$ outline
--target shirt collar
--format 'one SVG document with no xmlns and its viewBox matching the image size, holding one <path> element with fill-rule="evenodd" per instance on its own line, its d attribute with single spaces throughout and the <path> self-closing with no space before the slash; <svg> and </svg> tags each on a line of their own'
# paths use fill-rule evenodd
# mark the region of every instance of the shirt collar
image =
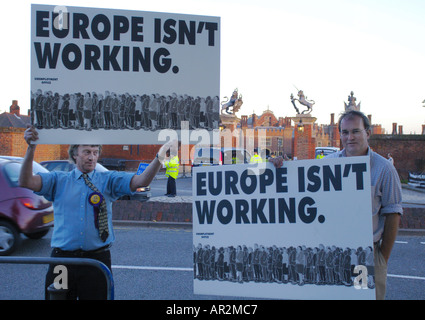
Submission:
<svg viewBox="0 0 425 320">
<path fill-rule="evenodd" d="M 366 152 L 365 156 L 369 156 L 372 157 L 373 152 L 370 148 L 369 146 L 367 149 L 367 154 Z M 346 154 L 346 150 L 345 148 L 340 152 L 339 157 L 347 157 Z"/>
<path fill-rule="evenodd" d="M 82 178 L 83 173 L 77 168 L 76 167 L 73 171 L 74 176 L 77 181 L 79 179 Z M 93 178 L 93 176 L 95 172 L 95 170 L 91 171 L 91 172 L 87 174 L 90 180 L 94 179 Z"/>
</svg>

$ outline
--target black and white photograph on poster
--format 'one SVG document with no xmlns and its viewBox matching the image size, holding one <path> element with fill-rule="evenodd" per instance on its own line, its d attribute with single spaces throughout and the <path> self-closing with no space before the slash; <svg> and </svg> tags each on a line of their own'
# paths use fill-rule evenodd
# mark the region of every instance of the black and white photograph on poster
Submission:
<svg viewBox="0 0 425 320">
<path fill-rule="evenodd" d="M 39 144 L 58 144 L 77 143 L 81 140 L 102 144 L 120 144 L 123 140 L 127 144 L 154 144 L 158 142 L 158 131 L 165 129 L 181 131 L 183 121 L 188 123 L 187 130 L 203 129 L 209 131 L 217 130 L 219 125 L 220 39 L 220 19 L 216 17 L 137 11 L 62 6 L 32 5 L 31 38 L 31 123 L 39 130 Z"/>
<path fill-rule="evenodd" d="M 277 169 L 270 163 L 231 165 L 193 168 L 193 244 L 194 294 L 281 299 L 375 299 L 370 173 L 370 165 L 367 157 L 333 159 L 286 161 L 283 167 Z"/>
<path fill-rule="evenodd" d="M 373 254 L 372 247 L 344 248 L 337 247 L 333 245 L 325 246 L 321 244 L 315 247 L 298 246 L 284 247 L 260 245 L 256 242 L 252 248 L 245 245 L 239 245 L 217 248 L 199 244 L 194 250 L 194 278 L 199 280 L 222 281 L 245 283 L 251 282 L 264 283 L 292 284 L 302 286 L 306 284 L 320 285 L 353 286 L 357 277 L 356 266 L 365 266 L 368 272 L 367 283 L 367 288 L 374 288 L 373 269 Z"/>
</svg>

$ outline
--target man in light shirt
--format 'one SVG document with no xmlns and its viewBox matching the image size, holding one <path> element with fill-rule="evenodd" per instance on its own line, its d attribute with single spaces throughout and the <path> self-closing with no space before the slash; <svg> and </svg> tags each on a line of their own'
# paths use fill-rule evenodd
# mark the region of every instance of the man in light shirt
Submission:
<svg viewBox="0 0 425 320">
<path fill-rule="evenodd" d="M 402 193 L 400 180 L 396 170 L 392 164 L 388 160 L 371 150 L 367 141 L 371 135 L 369 119 L 359 111 L 349 111 L 342 114 L 339 120 L 339 130 L 344 150 L 329 155 L 325 158 L 349 157 L 358 156 L 369 156 L 371 165 L 372 203 L 373 233 L 376 297 L 379 301 L 385 299 L 387 271 L 387 265 L 397 234 L 401 216 L 403 212 L 402 207 Z"/>
<path fill-rule="evenodd" d="M 341 115 L 338 124 L 343 148 L 340 152 L 332 153 L 324 158 L 330 158 L 364 156 L 370 156 L 371 180 L 373 233 L 376 299 L 381 300 L 385 299 L 387 272 L 387 265 L 397 234 L 401 216 L 403 212 L 402 205 L 402 196 L 401 183 L 395 167 L 387 159 L 372 151 L 368 144 L 368 140 L 371 134 L 369 119 L 361 111 L 347 111 Z M 268 160 L 278 168 L 283 165 L 283 157 Z"/>
</svg>

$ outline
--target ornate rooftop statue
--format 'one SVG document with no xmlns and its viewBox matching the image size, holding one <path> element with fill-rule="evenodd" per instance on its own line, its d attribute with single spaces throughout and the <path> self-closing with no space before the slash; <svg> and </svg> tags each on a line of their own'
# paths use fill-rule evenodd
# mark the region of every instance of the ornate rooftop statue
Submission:
<svg viewBox="0 0 425 320">
<path fill-rule="evenodd" d="M 237 88 L 233 91 L 232 95 L 230 99 L 226 96 L 223 98 L 227 100 L 221 102 L 221 114 L 224 114 L 225 111 L 228 114 L 233 115 L 237 112 L 238 112 L 241 107 L 243 103 L 242 99 L 242 95 L 238 95 L 238 90 Z M 232 108 L 232 110 L 229 109 Z"/>
<path fill-rule="evenodd" d="M 356 111 L 360 111 L 360 107 L 361 103 L 360 101 L 357 105 L 356 102 L 356 97 L 354 97 L 354 93 L 352 90 L 349 97 L 348 95 L 348 104 L 345 102 L 344 101 L 345 107 L 345 111 L 355 110 Z"/>
<path fill-rule="evenodd" d="M 298 115 L 300 112 L 295 103 L 295 101 L 297 101 L 302 105 L 306 106 L 307 108 L 306 110 L 302 111 L 302 114 L 308 114 L 312 112 L 312 108 L 315 103 L 316 102 L 312 100 L 308 100 L 306 96 L 304 94 L 302 90 L 298 90 L 297 88 L 298 92 L 298 99 L 293 97 L 295 96 L 292 93 L 290 97 L 291 99 L 291 101 Z"/>
</svg>

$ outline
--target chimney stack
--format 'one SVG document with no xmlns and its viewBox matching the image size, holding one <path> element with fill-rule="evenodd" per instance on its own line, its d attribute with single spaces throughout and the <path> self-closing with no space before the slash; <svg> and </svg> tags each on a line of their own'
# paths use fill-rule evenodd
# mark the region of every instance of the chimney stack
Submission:
<svg viewBox="0 0 425 320">
<path fill-rule="evenodd" d="M 397 133 L 397 123 L 393 123 L 393 126 L 392 135 L 396 135 Z"/>
<path fill-rule="evenodd" d="M 12 105 L 10 107 L 10 113 L 13 114 L 17 114 L 15 115 L 20 116 L 20 107 L 18 105 L 18 101 L 16 100 L 12 100 Z"/>
</svg>

